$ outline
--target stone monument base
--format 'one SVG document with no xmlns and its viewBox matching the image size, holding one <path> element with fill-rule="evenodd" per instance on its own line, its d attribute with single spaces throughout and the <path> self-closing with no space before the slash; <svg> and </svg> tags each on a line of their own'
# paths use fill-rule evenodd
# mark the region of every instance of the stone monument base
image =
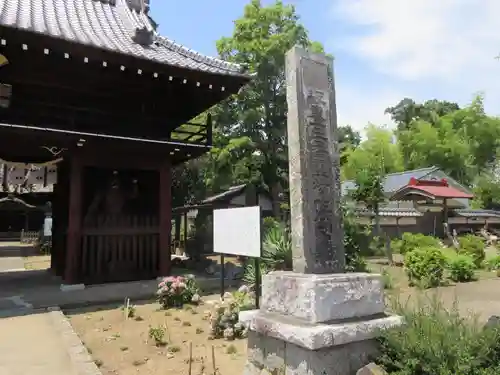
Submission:
<svg viewBox="0 0 500 375">
<path fill-rule="evenodd" d="M 248 350 L 248 358 L 244 375 L 258 375 L 266 373 L 289 375 L 353 375 L 359 369 L 370 362 L 377 353 L 377 345 L 375 339 L 379 330 L 402 324 L 402 318 L 398 316 L 389 316 L 384 313 L 383 286 L 380 275 L 360 274 L 307 275 L 290 272 L 273 272 L 263 277 L 261 310 L 241 312 L 240 319 L 249 329 Z"/>
</svg>

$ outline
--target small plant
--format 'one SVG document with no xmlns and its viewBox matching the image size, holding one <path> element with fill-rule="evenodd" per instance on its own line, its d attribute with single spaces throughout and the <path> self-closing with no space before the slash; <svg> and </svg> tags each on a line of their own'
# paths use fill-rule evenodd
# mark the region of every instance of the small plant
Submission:
<svg viewBox="0 0 500 375">
<path fill-rule="evenodd" d="M 385 269 L 383 269 L 381 274 L 382 278 L 383 286 L 384 284 L 384 289 L 391 290 L 394 288 L 394 284 L 393 279 L 389 272 Z"/>
<path fill-rule="evenodd" d="M 226 348 L 226 353 L 232 355 L 232 354 L 236 354 L 237 353 L 237 349 L 235 345 L 231 344 Z"/>
<path fill-rule="evenodd" d="M 146 364 L 147 360 L 143 359 L 139 360 L 134 360 L 132 363 L 133 365 L 137 367 Z"/>
<path fill-rule="evenodd" d="M 476 267 L 472 257 L 467 255 L 460 254 L 451 259 L 448 262 L 448 269 L 451 280 L 455 282 L 466 282 L 474 280 Z"/>
<path fill-rule="evenodd" d="M 405 270 L 409 280 L 410 285 L 417 285 L 424 288 L 428 288 L 435 287 L 441 284 L 443 277 L 446 264 L 446 258 L 438 247 L 425 247 L 427 248 L 416 249 L 407 253 L 405 257 L 404 264 Z"/>
<path fill-rule="evenodd" d="M 193 277 L 184 277 L 179 276 L 175 277 L 166 277 L 158 284 L 157 297 L 158 301 L 164 310 L 173 307 L 180 308 L 186 304 L 198 304 L 201 300 L 198 287 Z"/>
<path fill-rule="evenodd" d="M 181 351 L 181 348 L 179 346 L 175 345 L 168 347 L 168 351 L 171 353 L 177 353 Z"/>
<path fill-rule="evenodd" d="M 198 327 L 195 332 L 197 333 L 195 334 L 202 334 L 204 331 L 202 328 Z"/>
<path fill-rule="evenodd" d="M 485 244 L 482 238 L 478 236 L 472 235 L 471 234 L 459 237 L 459 253 L 468 255 L 472 257 L 476 268 L 480 268 L 481 265 L 485 258 Z"/>
<path fill-rule="evenodd" d="M 154 340 L 156 346 L 163 346 L 167 344 L 164 340 L 166 331 L 165 328 L 160 326 L 161 327 L 150 327 L 148 333 L 148 337 Z"/>
<path fill-rule="evenodd" d="M 128 305 L 128 308 L 126 305 L 122 305 L 121 308 L 121 309 L 125 314 L 125 311 L 129 311 L 127 312 L 127 316 L 128 318 L 132 318 L 136 317 L 136 306 L 134 305 Z"/>
<path fill-rule="evenodd" d="M 255 293 L 251 292 L 249 287 L 243 286 L 237 291 L 232 293 L 231 299 L 238 305 L 239 311 L 243 311 L 250 310 L 255 308 Z"/>
</svg>

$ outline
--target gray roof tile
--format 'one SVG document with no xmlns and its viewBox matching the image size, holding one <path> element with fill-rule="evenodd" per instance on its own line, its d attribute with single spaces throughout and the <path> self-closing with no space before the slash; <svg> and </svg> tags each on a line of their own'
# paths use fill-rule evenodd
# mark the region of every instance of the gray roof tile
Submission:
<svg viewBox="0 0 500 375">
<path fill-rule="evenodd" d="M 157 34 L 147 14 L 143 11 L 134 10 L 130 0 L 0 0 L 0 26 L 22 29 L 69 41 L 87 45 L 165 64 L 175 66 L 217 74 L 240 76 L 245 76 L 242 66 L 200 54 Z M 144 46 L 134 41 L 137 29 L 143 29 L 153 32 L 155 42 L 148 46 Z"/>
<path fill-rule="evenodd" d="M 403 208 L 388 207 L 379 209 L 379 215 L 385 217 L 420 217 L 424 214 L 414 208 Z M 373 212 L 369 210 L 365 209 L 360 209 L 355 211 L 361 216 L 372 216 Z"/>
<path fill-rule="evenodd" d="M 495 210 L 475 209 L 455 209 L 454 211 L 458 216 L 469 217 L 493 217 L 497 218 L 500 217 L 500 211 Z"/>
<path fill-rule="evenodd" d="M 439 169 L 433 165 L 432 167 L 424 168 L 396 173 L 388 174 L 384 182 L 384 191 L 387 193 L 391 193 L 396 191 L 407 184 L 411 178 L 421 179 L 427 176 L 431 173 Z M 348 192 L 355 189 L 355 183 L 351 180 L 347 180 L 342 183 L 342 195 L 347 195 Z"/>
</svg>

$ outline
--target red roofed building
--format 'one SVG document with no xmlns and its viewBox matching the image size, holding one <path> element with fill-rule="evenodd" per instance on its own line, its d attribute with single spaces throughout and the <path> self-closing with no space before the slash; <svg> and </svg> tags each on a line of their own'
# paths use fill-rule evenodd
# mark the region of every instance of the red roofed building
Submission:
<svg viewBox="0 0 500 375">
<path fill-rule="evenodd" d="M 399 237 L 404 232 L 419 233 L 441 237 L 446 236 L 444 223 L 447 223 L 450 233 L 455 229 L 458 233 L 465 232 L 475 232 L 486 226 L 490 231 L 495 233 L 500 232 L 500 211 L 485 209 L 470 209 L 470 202 L 474 196 L 468 187 L 462 185 L 437 167 L 430 167 L 416 170 L 388 174 L 384 182 L 384 189 L 388 202 L 381 208 L 379 213 L 382 230 L 390 237 Z M 360 222 L 365 223 L 373 222 L 374 214 L 361 205 L 357 205 L 357 210 Z M 349 197 L 349 192 L 356 188 L 353 181 L 345 181 L 342 185 L 342 192 L 345 197 Z"/>
</svg>

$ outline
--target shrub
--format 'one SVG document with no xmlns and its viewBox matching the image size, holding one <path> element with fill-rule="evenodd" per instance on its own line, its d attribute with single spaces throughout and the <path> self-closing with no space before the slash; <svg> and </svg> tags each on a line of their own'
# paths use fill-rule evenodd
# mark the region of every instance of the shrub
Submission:
<svg viewBox="0 0 500 375">
<path fill-rule="evenodd" d="M 399 239 L 392 239 L 391 242 L 391 248 L 394 254 L 395 253 L 401 253 L 401 249 L 403 241 Z"/>
<path fill-rule="evenodd" d="M 496 256 L 484 262 L 486 270 L 493 271 L 500 270 L 500 255 L 498 256 Z"/>
<path fill-rule="evenodd" d="M 439 285 L 443 278 L 444 271 L 446 264 L 446 260 L 440 249 L 436 247 L 424 247 L 408 252 L 405 257 L 404 265 L 409 281 L 410 285 L 418 285 L 424 288 L 434 287 Z"/>
<path fill-rule="evenodd" d="M 471 234 L 459 237 L 459 252 L 465 254 L 470 255 L 473 259 L 474 263 L 477 268 L 481 268 L 480 267 L 485 258 L 485 244 L 482 238 L 478 236 L 472 235 Z"/>
<path fill-rule="evenodd" d="M 500 330 L 491 327 L 483 329 L 476 320 L 470 317 L 464 318 L 459 315 L 456 308 L 446 310 L 437 300 L 425 301 L 419 300 L 417 308 L 399 305 L 394 307 L 395 312 L 403 316 L 406 325 L 383 331 L 379 339 L 381 346 L 381 354 L 375 361 L 391 374 L 398 375 L 487 375 L 500 374 Z"/>
<path fill-rule="evenodd" d="M 157 296 L 158 301 L 162 306 L 164 308 L 178 307 L 179 308 L 186 304 L 192 303 L 196 304 L 200 301 L 199 290 L 193 277 L 180 277 L 182 276 L 175 277 L 173 276 L 164 278 L 158 285 Z"/>
<path fill-rule="evenodd" d="M 467 282 L 473 280 L 475 276 L 475 271 L 476 267 L 474 261 L 471 256 L 460 254 L 449 260 L 448 261 L 448 270 L 450 275 L 450 279 L 456 282 Z"/>
<path fill-rule="evenodd" d="M 262 261 L 269 269 L 276 270 L 288 270 L 292 268 L 292 250 L 291 237 L 288 230 L 284 224 L 280 224 L 269 228 L 269 229 L 265 234 L 263 242 L 262 257 Z"/>
<path fill-rule="evenodd" d="M 270 219 L 266 231 L 264 235 L 262 256 L 260 266 L 262 275 L 274 270 L 291 270 L 293 265 L 292 262 L 292 250 L 291 237 L 288 228 L 282 223 L 277 224 Z M 369 250 L 370 240 L 369 230 L 356 222 L 355 217 L 351 211 L 343 209 L 344 221 L 343 219 L 344 238 L 343 238 L 346 260 L 346 268 L 347 272 L 363 272 L 367 270 L 366 263 L 362 255 Z M 248 262 L 245 266 L 245 272 L 243 278 L 244 282 L 249 285 L 255 285 L 255 271 L 253 262 Z"/>
<path fill-rule="evenodd" d="M 399 244 L 398 243 L 399 252 L 403 255 L 416 249 L 423 248 L 435 247 L 439 247 L 440 243 L 438 239 L 434 237 L 425 235 L 418 233 L 413 233 L 405 232 L 403 234 Z"/>
<path fill-rule="evenodd" d="M 280 226 L 281 224 L 276 218 L 272 217 L 267 217 L 263 219 L 263 223 L 262 224 L 264 233 L 265 233 L 272 228 L 275 228 Z"/>
<path fill-rule="evenodd" d="M 238 305 L 234 300 L 223 304 L 215 306 L 214 310 L 210 312 L 209 319 L 209 334 L 211 338 L 223 338 L 227 340 L 233 340 L 237 338 L 245 338 L 248 332 L 246 328 L 239 320 L 239 314 L 240 310 Z"/>
</svg>

